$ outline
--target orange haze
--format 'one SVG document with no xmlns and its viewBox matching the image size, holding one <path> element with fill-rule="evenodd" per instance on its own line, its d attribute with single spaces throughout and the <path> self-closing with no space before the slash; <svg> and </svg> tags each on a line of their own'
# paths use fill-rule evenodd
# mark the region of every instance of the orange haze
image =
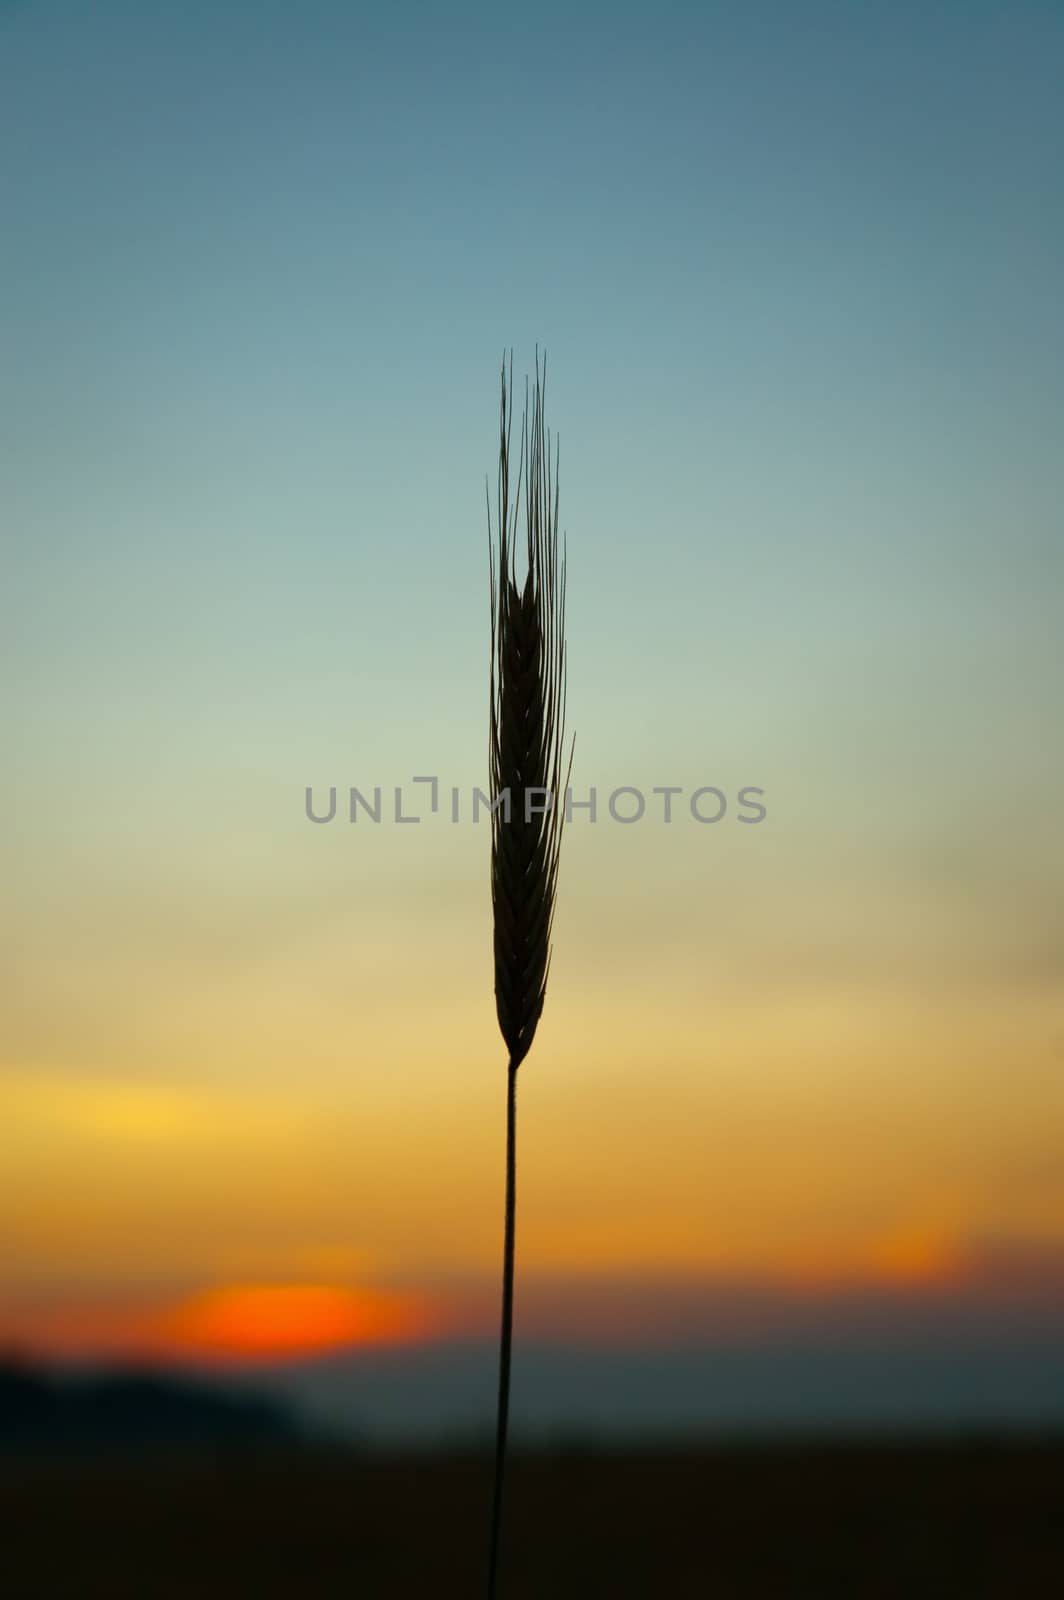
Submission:
<svg viewBox="0 0 1064 1600">
<path fill-rule="evenodd" d="M 412 1297 L 326 1286 L 290 1285 L 215 1287 L 160 1308 L 117 1304 L 34 1307 L 5 1330 L 5 1336 L 54 1356 L 237 1363 L 293 1359 L 348 1347 L 403 1343 L 431 1332 L 432 1320 L 423 1305 Z"/>
</svg>

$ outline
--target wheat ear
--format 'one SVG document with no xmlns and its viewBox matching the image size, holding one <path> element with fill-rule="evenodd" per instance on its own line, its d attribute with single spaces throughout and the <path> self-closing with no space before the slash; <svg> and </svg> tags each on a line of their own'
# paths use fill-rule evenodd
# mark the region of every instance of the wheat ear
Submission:
<svg viewBox="0 0 1064 1600">
<path fill-rule="evenodd" d="M 531 1047 L 545 999 L 564 812 L 563 755 L 565 708 L 565 560 L 558 541 L 557 444 L 552 467 L 549 435 L 544 430 L 545 356 L 541 375 L 537 349 L 535 390 L 529 422 L 527 383 L 517 484 L 511 513 L 509 474 L 512 398 L 509 407 L 505 360 L 502 369 L 497 521 L 498 545 L 492 542 L 490 496 L 488 506 L 491 594 L 490 775 L 493 802 L 491 868 L 496 1009 L 508 1055 L 505 1224 L 496 1449 L 489 1571 L 489 1597 L 496 1596 L 509 1399 L 513 1298 L 516 1180 L 516 1072 Z M 527 560 L 523 583 L 518 580 L 516 557 L 522 470 L 525 489 Z"/>
</svg>

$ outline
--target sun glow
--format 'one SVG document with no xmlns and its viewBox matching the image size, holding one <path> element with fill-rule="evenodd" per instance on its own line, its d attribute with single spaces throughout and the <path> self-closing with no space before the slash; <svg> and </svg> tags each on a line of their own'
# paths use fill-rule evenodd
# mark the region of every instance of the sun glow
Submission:
<svg viewBox="0 0 1064 1600">
<path fill-rule="evenodd" d="M 406 1342 L 428 1331 L 428 1317 L 413 1300 L 373 1291 L 303 1285 L 230 1286 L 209 1290 L 182 1304 L 166 1318 L 162 1332 L 178 1354 L 240 1360 L 269 1360 L 291 1358 L 345 1347 Z"/>
<path fill-rule="evenodd" d="M 72 1302 L 61 1299 L 42 1304 L 6 1307 L 0 1318 L 0 1338 L 17 1348 L 23 1347 L 54 1357 L 141 1363 L 231 1365 L 292 1360 L 347 1348 L 406 1343 L 431 1335 L 437 1323 L 426 1301 L 375 1289 L 299 1284 L 214 1286 L 182 1298 L 155 1304 L 106 1299 Z"/>
</svg>

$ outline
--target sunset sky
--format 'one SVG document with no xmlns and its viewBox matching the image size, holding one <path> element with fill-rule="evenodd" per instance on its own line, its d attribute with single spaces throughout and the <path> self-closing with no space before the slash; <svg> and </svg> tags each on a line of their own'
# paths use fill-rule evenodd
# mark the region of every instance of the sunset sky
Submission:
<svg viewBox="0 0 1064 1600">
<path fill-rule="evenodd" d="M 235 1360 L 491 1331 L 500 1254 L 505 1058 L 493 1011 L 487 822 L 448 821 L 449 789 L 486 786 L 489 611 L 484 476 L 495 482 L 500 355 L 512 345 L 518 383 L 548 349 L 547 423 L 561 435 L 561 520 L 569 539 L 569 705 L 576 798 L 598 789 L 599 820 L 578 812 L 565 838 L 549 1000 L 520 1092 L 517 1333 L 608 1342 L 706 1334 L 757 1304 L 832 1306 L 854 1294 L 1011 1307 L 1064 1330 L 1064 859 L 1060 846 L 1064 456 L 1062 11 L 1042 4 L 536 7 L 519 15 L 479 6 L 242 3 L 0 2 L 0 405 L 10 769 L 3 834 L 5 989 L 0 1096 L 0 1341 L 63 1355 Z M 345 790 L 399 784 L 422 823 L 345 821 Z M 646 791 L 647 816 L 625 827 L 605 812 L 617 785 Z M 303 813 L 305 788 L 341 790 L 338 820 L 314 827 Z M 706 784 L 729 797 L 719 824 L 694 822 L 685 797 Z M 765 821 L 741 825 L 734 800 L 744 785 L 764 790 Z M 432 773 L 444 789 L 438 815 L 411 777 Z M 651 788 L 685 790 L 669 826 Z"/>
</svg>

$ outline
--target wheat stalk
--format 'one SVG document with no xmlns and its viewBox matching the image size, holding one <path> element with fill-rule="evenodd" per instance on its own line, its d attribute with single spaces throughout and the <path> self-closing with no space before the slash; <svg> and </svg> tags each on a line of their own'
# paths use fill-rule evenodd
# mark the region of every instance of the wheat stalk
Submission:
<svg viewBox="0 0 1064 1600">
<path fill-rule="evenodd" d="M 552 468 L 549 436 L 544 430 L 545 356 L 541 378 L 537 349 L 535 386 L 530 425 L 527 388 L 518 476 L 512 512 L 508 498 L 511 418 L 504 360 L 502 372 L 497 521 L 498 546 L 492 540 L 490 496 L 488 506 L 491 594 L 490 772 L 493 803 L 491 867 L 496 1005 L 499 1025 L 508 1053 L 505 1223 L 496 1448 L 489 1570 L 489 1597 L 496 1595 L 509 1400 L 513 1299 L 516 1177 L 516 1088 L 518 1068 L 531 1047 L 545 999 L 564 812 L 562 773 L 565 711 L 565 559 L 558 542 L 557 444 Z M 523 583 L 517 576 L 516 553 L 522 470 L 525 482 L 527 561 Z"/>
</svg>

